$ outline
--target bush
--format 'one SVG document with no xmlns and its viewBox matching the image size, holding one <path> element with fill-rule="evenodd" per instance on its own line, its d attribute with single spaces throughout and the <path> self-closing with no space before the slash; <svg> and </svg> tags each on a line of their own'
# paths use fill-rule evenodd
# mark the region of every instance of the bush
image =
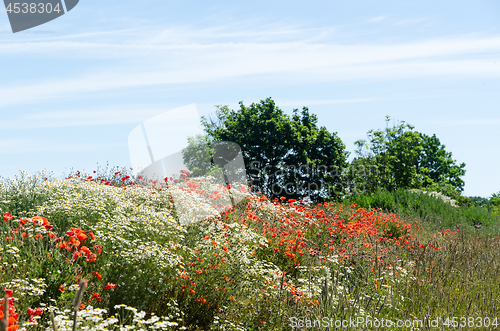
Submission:
<svg viewBox="0 0 500 331">
<path fill-rule="evenodd" d="M 344 200 L 344 204 L 350 204 L 355 203 L 366 208 L 380 208 L 388 212 L 395 213 L 399 215 L 411 217 L 416 220 L 424 220 L 435 229 L 449 228 L 460 224 L 473 226 L 484 225 L 492 225 L 500 221 L 500 217 L 491 213 L 485 208 L 473 204 L 467 205 L 457 208 L 439 198 L 423 193 L 414 193 L 408 190 L 400 189 L 392 192 L 382 189 L 378 189 L 374 194 L 364 194 L 356 195 L 348 199 Z"/>
<path fill-rule="evenodd" d="M 490 208 L 491 212 L 497 216 L 500 216 L 500 190 L 498 193 L 494 193 L 490 199 L 489 204 L 490 202 Z"/>
</svg>

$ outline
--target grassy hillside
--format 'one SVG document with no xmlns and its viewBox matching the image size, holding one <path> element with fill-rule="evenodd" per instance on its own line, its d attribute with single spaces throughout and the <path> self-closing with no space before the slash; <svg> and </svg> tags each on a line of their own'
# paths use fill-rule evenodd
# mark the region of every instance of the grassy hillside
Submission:
<svg viewBox="0 0 500 331">
<path fill-rule="evenodd" d="M 441 199 L 422 193 L 415 193 L 401 189 L 391 193 L 385 190 L 379 190 L 375 193 L 370 195 L 366 194 L 360 194 L 345 200 L 344 203 L 350 204 L 355 203 L 361 206 L 369 208 L 380 208 L 389 212 L 395 213 L 404 217 L 409 217 L 413 220 L 422 220 L 426 222 L 426 227 L 433 230 L 442 230 L 448 228 L 454 228 L 458 226 L 480 228 L 493 234 L 498 234 L 498 224 L 500 224 L 500 217 L 489 211 L 485 203 L 480 205 L 472 203 L 457 207 L 453 207 L 450 203 L 446 202 Z"/>
<path fill-rule="evenodd" d="M 280 199 L 272 200 L 243 190 L 235 192 L 238 204 L 226 210 L 222 204 L 229 190 L 207 178 L 185 178 L 177 183 L 146 183 L 118 171 L 107 174 L 77 175 L 58 181 L 42 173 L 37 176 L 24 175 L 0 185 L 0 207 L 3 215 L 1 244 L 2 258 L 0 282 L 13 298 L 9 299 L 10 330 L 69 330 L 73 328 L 73 317 L 77 317 L 77 329 L 117 330 L 126 326 L 130 329 L 203 330 L 295 330 L 303 328 L 326 330 L 343 321 L 356 320 L 355 324 L 347 324 L 346 330 L 379 329 L 373 323 L 413 320 L 413 327 L 386 325 L 387 330 L 431 329 L 430 325 L 439 319 L 439 329 L 454 328 L 446 317 L 467 317 L 461 329 L 467 330 L 482 323 L 477 329 L 495 329 L 500 309 L 500 250 L 498 238 L 494 237 L 498 220 L 477 207 L 456 208 L 428 195 L 399 191 L 394 193 L 380 192 L 370 196 L 357 196 L 342 203 L 304 204 L 299 201 Z M 481 227 L 473 227 L 473 219 L 482 223 Z"/>
</svg>

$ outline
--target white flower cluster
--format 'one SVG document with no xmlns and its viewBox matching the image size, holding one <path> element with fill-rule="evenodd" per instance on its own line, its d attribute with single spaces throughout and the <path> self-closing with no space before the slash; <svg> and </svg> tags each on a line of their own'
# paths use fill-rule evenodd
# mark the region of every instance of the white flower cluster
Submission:
<svg viewBox="0 0 500 331">
<path fill-rule="evenodd" d="M 412 262 L 408 263 L 403 262 L 403 266 L 396 265 L 395 267 L 387 266 L 387 270 L 380 271 L 380 280 L 386 280 L 390 284 L 401 283 L 405 283 L 411 280 L 417 279 L 412 275 L 410 271 L 413 266 Z M 390 290 L 392 285 L 385 286 Z M 402 261 L 397 261 L 400 263 Z"/>
<path fill-rule="evenodd" d="M 18 247 L 7 244 L 6 243 L 5 248 L 9 248 L 4 252 L 12 254 L 14 257 L 19 258 L 20 258 L 19 254 L 20 250 Z M 0 246 L 0 251 L 3 252 L 4 247 L 2 246 Z"/>
<path fill-rule="evenodd" d="M 69 286 L 68 289 L 68 290 L 72 292 L 74 291 L 78 291 L 80 287 L 79 284 L 73 284 Z"/>
<path fill-rule="evenodd" d="M 330 268 L 326 266 L 313 267 L 301 266 L 296 267 L 299 271 L 299 276 L 297 279 L 297 288 L 304 293 L 302 294 L 308 298 L 316 297 L 320 295 L 324 286 L 324 281 L 326 277 L 329 283 L 332 278 Z"/>
<path fill-rule="evenodd" d="M 242 200 L 251 194 L 246 186 L 234 187 L 230 189 L 221 185 L 222 179 L 211 176 L 204 177 L 192 178 L 189 182 L 182 180 L 174 184 L 169 186 L 168 191 L 172 196 L 180 223 L 186 225 L 206 219 L 214 218 L 218 216 Z M 189 183 L 195 184 L 197 188 L 189 187 Z"/>
<path fill-rule="evenodd" d="M 445 202 L 450 203 L 450 205 L 454 207 L 458 207 L 456 203 L 457 201 L 439 192 L 431 191 L 427 191 L 416 189 L 410 189 L 409 191 L 413 193 L 427 194 L 428 195 L 433 197 L 438 198 L 444 201 Z"/>
<path fill-rule="evenodd" d="M 42 182 L 34 189 L 46 197 L 46 201 L 41 205 L 37 209 L 33 214 L 46 217 L 50 219 L 52 216 L 65 217 L 75 225 L 73 226 L 79 226 L 79 221 L 83 219 L 87 220 L 91 219 L 95 220 L 108 217 L 112 217 L 116 207 L 116 201 L 120 199 L 119 188 L 104 185 L 89 181 L 88 182 L 78 178 L 72 178 L 63 180 Z"/>
<path fill-rule="evenodd" d="M 217 330 L 224 331 L 243 331 L 247 330 L 243 325 L 235 321 L 230 321 L 220 317 L 216 315 L 215 317 L 214 315 L 214 320 L 213 324 L 217 327 Z M 234 324 L 237 323 L 239 324 Z"/>
<path fill-rule="evenodd" d="M 113 269 L 118 265 L 147 263 L 158 271 L 171 269 L 175 267 L 180 268 L 181 256 L 175 253 L 175 249 L 184 248 L 174 244 L 181 241 L 186 230 L 174 218 L 171 212 L 172 206 L 170 193 L 136 186 L 131 186 L 126 189 L 83 180 L 79 177 L 70 179 L 42 182 L 33 189 L 42 192 L 46 198 L 42 205 L 38 207 L 35 214 L 46 217 L 50 220 L 55 219 L 66 220 L 68 225 L 94 231 L 96 239 L 93 243 L 103 245 L 103 251 L 114 257 L 115 265 L 107 265 Z M 65 231 L 68 229 L 59 229 Z"/>
<path fill-rule="evenodd" d="M 274 279 L 274 275 L 279 270 L 273 263 L 258 260 L 252 253 L 257 249 L 263 246 L 267 246 L 267 242 L 264 237 L 258 234 L 243 224 L 234 222 L 229 224 L 219 221 L 213 221 L 203 228 L 204 235 L 210 237 L 210 240 L 200 240 L 196 247 L 200 254 L 204 254 L 209 255 L 215 253 L 228 259 L 232 263 L 240 266 L 242 273 L 238 275 L 244 280 L 248 280 L 257 281 L 257 279 L 265 281 Z M 223 246 L 228 249 L 228 254 L 223 250 Z M 217 245 L 212 244 L 213 240 Z"/>
<path fill-rule="evenodd" d="M 179 324 L 173 320 L 180 317 L 181 314 L 176 304 L 172 305 L 169 304 L 169 308 L 175 312 L 167 316 L 160 317 L 153 315 L 150 319 L 146 320 L 144 318 L 146 314 L 144 311 L 139 312 L 137 309 L 124 305 L 116 305 L 115 309 L 123 308 L 133 313 L 132 323 L 123 325 L 124 321 L 114 316 L 106 318 L 103 316 L 107 313 L 107 309 L 100 309 L 89 306 L 77 313 L 77 324 L 78 330 L 174 330 Z M 50 307 L 49 311 L 54 311 L 56 315 L 54 321 L 59 330 L 73 330 L 73 318 L 72 311 L 68 309 L 61 311 L 54 307 Z M 53 331 L 52 324 L 46 326 L 46 331 Z M 181 326 L 180 330 L 186 329 Z"/>
<path fill-rule="evenodd" d="M 2 287 L 10 289 L 14 291 L 16 297 L 21 296 L 40 296 L 44 294 L 46 285 L 43 278 L 27 279 L 13 279 L 9 282 L 3 283 L 1 285 Z"/>
</svg>

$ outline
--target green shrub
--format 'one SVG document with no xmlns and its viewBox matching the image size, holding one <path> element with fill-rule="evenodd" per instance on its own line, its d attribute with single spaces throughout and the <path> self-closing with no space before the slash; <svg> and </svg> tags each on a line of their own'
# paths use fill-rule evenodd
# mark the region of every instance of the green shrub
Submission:
<svg viewBox="0 0 500 331">
<path fill-rule="evenodd" d="M 53 179 L 52 174 L 48 174 L 44 171 L 41 171 L 34 175 L 30 175 L 25 171 L 20 171 L 20 174 L 15 176 L 14 179 L 4 177 L 0 183 L 0 210 L 5 212 L 7 211 L 22 217 L 28 216 L 29 212 L 36 210 L 36 207 L 44 202 L 47 198 L 44 192 L 35 189 L 39 184 L 45 181 L 49 181 Z"/>
<path fill-rule="evenodd" d="M 500 190 L 498 193 L 494 193 L 490 199 L 489 201 L 490 207 L 490 211 L 497 216 L 500 216 Z"/>
<path fill-rule="evenodd" d="M 425 187 L 423 191 L 432 192 L 436 192 L 441 193 L 452 199 L 456 200 L 457 202 L 461 197 L 461 192 L 452 185 L 448 183 L 438 182 L 440 183 L 434 183 L 431 185 Z"/>
<path fill-rule="evenodd" d="M 410 217 L 416 220 L 422 220 L 429 224 L 433 229 L 439 229 L 450 228 L 460 224 L 479 227 L 477 226 L 493 225 L 500 222 L 500 217 L 488 211 L 488 209 L 477 204 L 467 204 L 460 207 L 455 207 L 439 198 L 423 193 L 414 193 L 404 189 L 400 189 L 393 192 L 379 189 L 374 194 L 365 194 L 355 195 L 348 199 L 344 200 L 343 204 L 350 204 L 354 203 L 366 208 L 380 208 L 388 212 L 395 213 L 404 217 Z"/>
</svg>

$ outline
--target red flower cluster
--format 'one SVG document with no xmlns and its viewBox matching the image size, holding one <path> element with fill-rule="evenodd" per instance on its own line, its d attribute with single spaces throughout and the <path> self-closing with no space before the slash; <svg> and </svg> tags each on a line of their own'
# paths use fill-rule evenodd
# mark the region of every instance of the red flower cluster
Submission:
<svg viewBox="0 0 500 331">
<path fill-rule="evenodd" d="M 20 315 L 16 313 L 16 309 L 13 305 L 14 301 L 13 292 L 12 290 L 4 289 L 5 293 L 7 293 L 8 297 L 8 301 L 7 305 L 8 309 L 8 326 L 7 331 L 14 331 L 18 329 L 19 327 L 18 322 L 19 316 Z M 4 320 L 4 299 L 0 299 L 0 320 Z"/>
<path fill-rule="evenodd" d="M 34 317 L 38 315 L 42 315 L 43 311 L 43 309 L 42 308 L 38 308 L 34 309 L 29 308 L 28 307 L 27 312 L 30 317 L 28 322 L 33 323 L 36 325 L 37 323 L 35 318 Z"/>
<path fill-rule="evenodd" d="M 89 303 L 92 299 L 96 299 L 96 301 L 101 301 L 101 299 L 98 293 L 94 292 L 93 293 L 92 297 L 88 300 Z"/>
<path fill-rule="evenodd" d="M 12 217 L 12 213 L 3 213 L 3 221 L 6 222 L 10 220 L 11 218 L 12 220 L 13 215 Z"/>
<path fill-rule="evenodd" d="M 53 227 L 48 220 L 44 217 L 38 216 L 34 216 L 36 217 L 32 217 L 33 224 L 36 225 L 41 225 L 43 226 L 49 231 L 53 229 Z"/>
<path fill-rule="evenodd" d="M 111 185 L 115 184 L 115 180 L 98 177 L 97 178 L 93 178 L 92 176 L 85 177 L 79 172 L 81 171 L 77 171 L 75 175 L 71 175 L 65 179 L 69 179 L 75 177 L 80 178 L 85 181 L 91 181 L 99 183 L 99 182 L 105 185 L 111 186 Z M 126 175 L 122 177 L 121 176 L 121 181 L 131 186 L 138 184 L 136 183 L 131 181 L 127 182 L 131 177 L 132 176 Z M 114 173 L 115 177 L 116 176 L 120 175 L 120 171 Z M 139 179 L 143 179 L 142 176 L 139 176 Z M 120 186 L 125 187 L 125 184 Z M 96 173 L 96 170 L 92 172 Z M 118 180 L 119 176 L 117 179 Z"/>
<path fill-rule="evenodd" d="M 106 283 L 104 289 L 105 290 L 113 289 L 116 288 L 117 285 L 115 284 L 110 283 Z"/>
<path fill-rule="evenodd" d="M 69 238 L 68 241 L 62 241 L 62 238 L 58 238 L 53 241 L 58 243 L 57 248 L 61 249 L 65 249 L 69 252 L 70 250 L 73 254 L 73 259 L 75 260 L 82 255 L 86 257 L 86 262 L 92 262 L 96 260 L 96 254 L 91 252 L 89 248 L 85 246 L 81 246 L 89 239 L 87 238 L 95 239 L 94 234 L 90 231 L 86 232 L 81 229 L 71 227 L 71 230 L 66 232 L 66 234 Z M 94 245 L 94 249 L 99 253 L 101 252 L 102 246 L 98 245 Z"/>
<path fill-rule="evenodd" d="M 198 298 L 200 297 L 196 298 L 197 303 L 198 302 L 202 302 L 200 303 L 206 304 L 207 302 L 207 300 L 203 298 Z"/>
</svg>

